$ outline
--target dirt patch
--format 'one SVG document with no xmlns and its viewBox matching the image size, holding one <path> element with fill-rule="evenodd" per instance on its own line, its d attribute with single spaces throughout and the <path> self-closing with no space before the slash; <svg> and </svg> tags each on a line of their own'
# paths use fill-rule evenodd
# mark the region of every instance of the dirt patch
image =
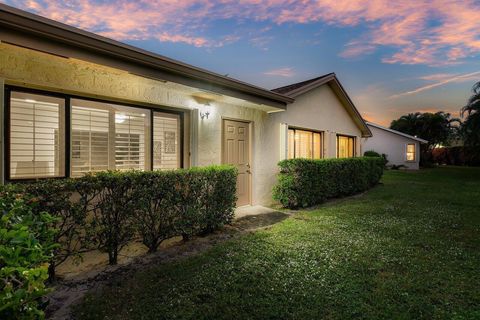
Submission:
<svg viewBox="0 0 480 320">
<path fill-rule="evenodd" d="M 89 252 L 83 256 L 83 260 L 79 263 L 74 261 L 68 261 L 59 267 L 57 272 L 61 280 L 56 283 L 54 290 L 48 297 L 50 302 L 47 311 L 47 317 L 51 319 L 71 319 L 70 311 L 72 306 L 80 302 L 88 291 L 96 290 L 114 281 L 131 276 L 137 272 L 159 264 L 180 260 L 203 252 L 217 244 L 249 232 L 268 227 L 287 218 L 288 214 L 272 210 L 268 213 L 257 215 L 246 216 L 237 220 L 230 226 L 226 226 L 221 230 L 203 237 L 197 237 L 185 242 L 179 236 L 163 242 L 158 252 L 151 254 L 146 254 L 146 250 L 142 244 L 138 242 L 131 243 L 122 250 L 119 256 L 119 264 L 115 266 L 108 266 L 108 258 L 106 254 L 98 251 Z"/>
</svg>

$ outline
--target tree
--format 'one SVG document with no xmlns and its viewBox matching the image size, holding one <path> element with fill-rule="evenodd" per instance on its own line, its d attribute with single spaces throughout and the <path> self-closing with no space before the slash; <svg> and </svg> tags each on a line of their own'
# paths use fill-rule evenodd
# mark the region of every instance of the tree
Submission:
<svg viewBox="0 0 480 320">
<path fill-rule="evenodd" d="M 398 119 L 391 122 L 390 128 L 401 132 L 427 140 L 426 148 L 430 149 L 438 145 L 448 145 L 451 140 L 455 137 L 458 131 L 460 120 L 457 118 L 452 118 L 450 113 L 440 111 L 435 113 L 411 113 L 403 116 Z"/>
<path fill-rule="evenodd" d="M 480 147 L 480 81 L 473 86 L 472 90 L 473 94 L 468 100 L 467 105 L 461 109 L 461 113 L 462 117 L 467 116 L 461 127 L 461 133 L 465 143 L 465 145 L 473 147 Z"/>
<path fill-rule="evenodd" d="M 428 141 L 426 144 L 421 144 L 421 164 L 424 165 L 432 161 L 432 149 L 439 145 L 447 145 L 457 136 L 460 122 L 459 118 L 452 118 L 450 113 L 440 111 L 435 113 L 422 113 L 418 112 L 405 115 L 396 120 L 392 120 L 390 128 L 407 134 L 421 138 Z"/>
</svg>

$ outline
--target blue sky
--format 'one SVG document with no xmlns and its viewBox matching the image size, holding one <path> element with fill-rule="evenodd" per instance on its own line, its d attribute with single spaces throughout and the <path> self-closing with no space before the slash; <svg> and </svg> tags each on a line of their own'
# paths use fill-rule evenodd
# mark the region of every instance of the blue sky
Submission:
<svg viewBox="0 0 480 320">
<path fill-rule="evenodd" d="M 473 84 L 480 79 L 480 1 L 425 0 L 403 1 L 374 0 L 370 1 L 348 0 L 291 1 L 287 0 L 224 0 L 220 1 L 206 0 L 111 1 L 77 0 L 60 1 L 48 0 L 8 0 L 4 3 L 173 58 L 270 89 L 332 72 L 336 73 L 360 111 L 367 119 L 386 125 L 393 119 L 410 112 L 443 110 L 458 116 L 459 109 L 465 104 Z"/>
</svg>

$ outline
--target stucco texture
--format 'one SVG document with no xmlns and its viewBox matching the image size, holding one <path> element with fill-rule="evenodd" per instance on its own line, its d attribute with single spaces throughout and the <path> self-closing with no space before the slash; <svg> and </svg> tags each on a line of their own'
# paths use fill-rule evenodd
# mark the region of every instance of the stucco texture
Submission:
<svg viewBox="0 0 480 320">
<path fill-rule="evenodd" d="M 208 108 L 210 114 L 208 118 L 202 119 L 198 115 L 198 111 L 205 111 L 206 106 L 200 104 L 192 97 L 199 92 L 199 89 L 173 83 L 154 80 L 131 74 L 128 72 L 76 59 L 68 59 L 2 43 L 0 47 L 0 84 L 4 80 L 5 84 L 48 91 L 65 93 L 87 97 L 151 107 L 168 108 L 184 112 L 186 120 L 184 138 L 184 160 L 185 166 L 202 166 L 222 163 L 222 118 L 229 118 L 252 122 L 252 135 L 251 139 L 252 147 L 252 204 L 264 203 L 256 196 L 260 193 L 259 188 L 272 186 L 266 186 L 259 171 L 262 155 L 265 149 L 263 145 L 264 140 L 260 138 L 264 133 L 268 114 L 260 109 L 265 107 L 250 102 L 227 96 L 215 95 Z"/>
<path fill-rule="evenodd" d="M 361 130 L 355 123 L 337 96 L 327 83 L 296 98 L 295 102 L 287 106 L 287 111 L 269 114 L 266 126 L 265 133 L 261 138 L 261 142 L 265 149 L 264 150 L 262 159 L 259 163 L 260 167 L 258 169 L 261 180 L 264 185 L 260 190 L 259 198 L 266 203 L 271 202 L 271 186 L 275 184 L 278 171 L 276 164 L 279 161 L 286 158 L 287 152 L 287 142 L 286 137 L 288 126 L 314 130 L 323 132 L 323 152 L 324 158 L 334 158 L 337 156 L 336 151 L 336 138 L 337 134 L 352 136 L 356 138 L 356 156 L 360 155 L 360 144 Z"/>
</svg>

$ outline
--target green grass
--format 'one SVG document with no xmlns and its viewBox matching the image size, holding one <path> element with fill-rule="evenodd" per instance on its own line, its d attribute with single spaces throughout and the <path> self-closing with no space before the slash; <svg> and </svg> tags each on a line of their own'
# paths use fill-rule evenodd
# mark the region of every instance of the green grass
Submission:
<svg viewBox="0 0 480 320">
<path fill-rule="evenodd" d="M 382 180 L 383 184 L 360 196 L 327 204 L 313 211 L 303 211 L 267 230 L 254 233 L 218 245 L 204 254 L 175 263 L 162 265 L 136 274 L 105 289 L 102 293 L 88 296 L 74 312 L 79 319 L 341 319 L 349 318 L 368 319 L 480 319 L 480 168 L 454 168 L 448 167 L 415 172 L 388 171 Z"/>
</svg>

